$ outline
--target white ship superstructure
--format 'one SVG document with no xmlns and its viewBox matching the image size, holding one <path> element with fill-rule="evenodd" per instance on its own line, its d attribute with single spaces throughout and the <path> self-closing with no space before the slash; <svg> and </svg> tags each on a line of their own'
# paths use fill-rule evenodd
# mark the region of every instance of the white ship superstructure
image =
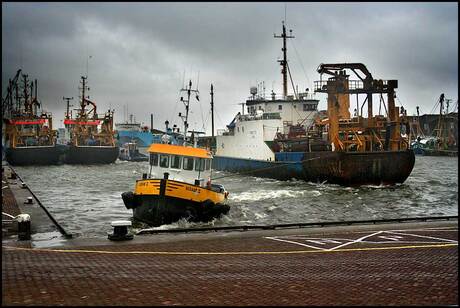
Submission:
<svg viewBox="0 0 460 308">
<path fill-rule="evenodd" d="M 272 91 L 269 97 L 265 97 L 265 87 L 263 86 L 263 91 L 259 91 L 260 87 L 251 87 L 250 90 L 251 97 L 245 101 L 247 115 L 239 113 L 235 118 L 230 125 L 227 126 L 228 130 L 221 135 L 216 136 L 216 156 L 220 156 L 249 159 L 270 160 L 275 160 L 275 156 L 269 145 L 273 142 L 277 134 L 289 134 L 289 126 L 298 125 L 303 126 L 306 132 L 313 123 L 318 112 L 317 109 L 319 100 L 314 98 L 314 94 L 308 93 L 308 88 L 302 93 L 295 89 L 293 95 L 288 95 L 287 88 L 287 75 L 291 76 L 287 59 L 286 38 L 293 38 L 291 30 L 289 35 L 286 34 L 286 28 L 283 21 L 283 30 L 282 35 L 274 37 L 283 39 L 283 59 L 278 61 L 282 67 L 283 83 L 283 90 L 282 95 L 277 95 Z M 292 77 L 290 82 L 293 84 Z M 243 113 L 245 109 L 243 105 Z"/>
<path fill-rule="evenodd" d="M 293 95 L 285 98 L 277 98 L 273 95 L 268 99 L 256 95 L 246 101 L 246 105 L 248 114 L 238 114 L 230 125 L 227 126 L 228 130 L 224 134 L 216 136 L 216 155 L 220 156 L 255 159 L 266 160 L 275 160 L 274 153 L 267 144 L 274 140 L 277 133 L 287 134 L 289 130 L 289 126 L 299 124 L 308 128 L 312 124 L 317 113 L 318 100 L 308 93 L 299 94 L 299 99 L 294 99 Z"/>
</svg>

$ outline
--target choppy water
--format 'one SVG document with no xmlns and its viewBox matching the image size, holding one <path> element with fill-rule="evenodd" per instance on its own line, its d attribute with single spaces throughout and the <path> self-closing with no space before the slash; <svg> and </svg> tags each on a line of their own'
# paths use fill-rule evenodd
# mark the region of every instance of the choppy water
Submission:
<svg viewBox="0 0 460 308">
<path fill-rule="evenodd" d="M 209 225 L 220 226 L 243 225 L 262 225 L 288 223 L 417 217 L 458 215 L 458 157 L 429 157 L 417 156 L 413 171 L 404 184 L 391 187 L 375 186 L 366 186 L 358 188 L 341 187 L 337 185 L 308 183 L 303 181 L 281 181 L 244 176 L 223 172 L 214 172 L 213 177 L 227 176 L 216 182 L 224 185 L 230 193 L 229 198 L 230 210 L 229 214 L 208 224 L 189 223 L 184 221 L 158 228 L 171 228 Z M 133 211 L 126 209 L 121 198 L 121 192 L 133 190 L 135 180 L 141 178 L 142 174 L 148 170 L 148 162 L 127 162 L 118 160 L 113 164 L 108 165 L 82 166 L 72 165 L 15 167 L 16 171 L 67 232 L 84 237 L 106 237 L 112 230 L 110 222 L 114 220 L 130 220 Z"/>
</svg>

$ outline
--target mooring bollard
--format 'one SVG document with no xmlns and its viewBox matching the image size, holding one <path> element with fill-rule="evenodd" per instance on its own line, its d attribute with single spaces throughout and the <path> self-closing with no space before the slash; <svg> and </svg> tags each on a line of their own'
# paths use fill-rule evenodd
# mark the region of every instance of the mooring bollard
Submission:
<svg viewBox="0 0 460 308">
<path fill-rule="evenodd" d="M 109 240 L 118 241 L 126 240 L 130 240 L 134 239 L 132 234 L 128 234 L 128 226 L 132 225 L 130 221 L 112 221 L 110 226 L 114 227 L 114 230 L 113 234 L 109 234 L 108 237 Z"/>
<path fill-rule="evenodd" d="M 17 177 L 15 173 L 13 172 L 11 172 L 10 179 L 16 179 Z"/>
<path fill-rule="evenodd" d="M 20 215 L 16 216 L 16 220 L 18 223 L 18 240 L 30 240 L 31 238 L 31 224 L 30 215 L 28 214 L 18 214 Z"/>
<path fill-rule="evenodd" d="M 33 198 L 32 197 L 28 197 L 24 203 L 25 204 L 33 204 Z"/>
<path fill-rule="evenodd" d="M 21 184 L 21 188 L 26 188 L 27 186 L 23 181 Z"/>
</svg>

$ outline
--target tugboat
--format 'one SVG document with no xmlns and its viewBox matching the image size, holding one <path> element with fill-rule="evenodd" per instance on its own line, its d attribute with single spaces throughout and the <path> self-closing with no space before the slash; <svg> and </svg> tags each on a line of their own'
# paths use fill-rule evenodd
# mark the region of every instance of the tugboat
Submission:
<svg viewBox="0 0 460 308">
<path fill-rule="evenodd" d="M 206 222 L 219 217 L 228 213 L 230 207 L 226 204 L 228 193 L 222 185 L 211 183 L 211 173 L 212 155 L 208 150 L 196 147 L 196 137 L 193 141 L 195 146 L 186 145 L 192 140 L 186 134 L 188 126 L 187 120 L 188 116 L 190 96 L 191 86 L 191 81 L 187 90 L 188 100 L 181 99 L 186 107 L 186 114 L 184 118 L 184 145 L 178 145 L 163 143 L 152 144 L 149 148 L 149 173 L 144 173 L 141 179 L 136 181 L 134 192 L 123 192 L 122 198 L 127 209 L 133 209 L 133 219 L 155 226 L 172 223 L 184 218 L 194 222 Z"/>
<path fill-rule="evenodd" d="M 66 128 L 70 133 L 70 139 L 66 153 L 63 161 L 68 164 L 106 164 L 113 163 L 117 158 L 119 154 L 119 147 L 115 145 L 113 126 L 113 110 L 108 110 L 103 117 L 99 117 L 96 111 L 96 104 L 88 99 L 84 92 L 88 90 L 86 81 L 87 77 L 81 76 L 82 89 L 81 95 L 80 107 L 75 118 L 72 118 L 67 109 L 66 117 L 64 121 Z M 92 109 L 86 109 L 87 106 L 92 106 Z"/>
<path fill-rule="evenodd" d="M 38 116 L 38 111 L 41 106 L 37 96 L 38 90 L 38 84 L 36 79 L 34 83 L 28 81 L 28 75 L 23 74 L 18 70 L 16 75 L 9 83 L 6 96 L 2 100 L 4 134 L 5 157 L 8 163 L 12 165 L 47 165 L 58 164 L 61 150 L 56 144 L 57 132 L 52 129 L 52 114 L 43 111 Z M 18 84 L 22 78 L 22 85 Z"/>
<path fill-rule="evenodd" d="M 140 153 L 136 142 L 128 142 L 124 144 L 123 144 L 120 150 L 119 158 L 120 160 L 137 162 L 142 161 L 147 161 L 150 159 L 147 155 Z"/>
<path fill-rule="evenodd" d="M 211 176 L 211 164 L 212 156 L 206 149 L 167 144 L 152 144 L 149 149 L 150 157 L 150 166 L 148 174 L 144 174 L 142 179 L 136 181 L 134 192 L 126 192 L 121 195 L 127 209 L 133 209 L 133 218 L 153 226 L 158 226 L 175 222 L 182 218 L 196 222 L 200 221 L 206 222 L 225 214 L 229 211 L 230 207 L 226 204 L 228 193 L 222 185 L 212 184 L 210 180 Z M 157 177 L 163 173 L 163 177 Z"/>
</svg>

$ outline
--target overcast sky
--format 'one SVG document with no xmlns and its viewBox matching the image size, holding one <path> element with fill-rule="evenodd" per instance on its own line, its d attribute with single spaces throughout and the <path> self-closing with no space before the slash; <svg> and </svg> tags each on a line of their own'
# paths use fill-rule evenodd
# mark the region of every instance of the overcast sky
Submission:
<svg viewBox="0 0 460 308">
<path fill-rule="evenodd" d="M 316 70 L 320 63 L 363 62 L 375 78 L 399 80 L 396 103 L 414 114 L 418 105 L 423 113 L 430 113 L 441 93 L 456 102 L 458 98 L 458 6 L 457 2 L 409 3 L 302 3 L 294 2 L 162 3 L 14 3 L 2 2 L 2 95 L 4 95 L 9 78 L 13 78 L 19 68 L 39 83 L 39 97 L 46 111 L 53 112 L 55 127 L 61 127 L 66 104 L 61 97 L 74 97 L 73 104 L 77 104 L 79 80 L 82 75 L 88 74 L 90 99 L 96 102 L 99 112 L 115 108 L 115 122 L 125 121 L 127 109 L 139 121 L 150 124 L 150 113 L 154 114 L 154 128 L 163 129 L 165 120 L 183 127 L 177 114 L 184 111 L 179 92 L 184 80 L 191 80 L 201 93 L 200 102 L 192 101 L 191 110 L 190 129 L 204 130 L 210 135 L 210 84 L 214 83 L 215 119 L 216 129 L 224 128 L 233 118 L 249 95 L 249 88 L 264 80 L 267 94 L 273 89 L 277 94 L 282 92 L 282 79 L 278 60 L 281 56 L 282 39 L 274 39 L 273 34 L 280 34 L 286 7 L 286 23 L 295 38 L 288 40 L 288 57 L 294 81 L 300 89 L 313 88 L 313 81 L 320 79 Z M 326 109 L 326 96 L 318 94 L 320 109 Z"/>
</svg>

